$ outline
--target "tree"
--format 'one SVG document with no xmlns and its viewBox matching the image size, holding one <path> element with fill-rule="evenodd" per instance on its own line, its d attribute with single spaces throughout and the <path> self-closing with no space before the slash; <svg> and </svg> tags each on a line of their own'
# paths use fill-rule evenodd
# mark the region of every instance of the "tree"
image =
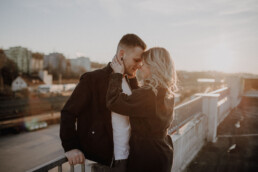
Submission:
<svg viewBox="0 0 258 172">
<path fill-rule="evenodd" d="M 3 50 L 1 48 L 0 50 L 0 92 L 2 92 L 4 88 L 4 83 L 1 71 L 2 71 L 2 69 L 4 66 L 6 59 L 7 59 L 5 55 Z"/>
<path fill-rule="evenodd" d="M 18 75 L 18 68 L 16 64 L 16 63 L 11 60 L 7 58 L 2 49 L 0 49 L 0 84 L 3 84 L 1 85 L 0 85 L 3 90 L 4 85 L 6 85 L 11 86 L 12 82 Z"/>
<path fill-rule="evenodd" d="M 106 64 L 95 62 L 91 62 L 91 68 L 96 68 L 94 69 L 103 68 L 105 65 L 106 67 Z"/>
<path fill-rule="evenodd" d="M 44 58 L 44 54 L 36 52 L 34 53 L 32 53 L 32 57 L 38 59 L 43 59 Z"/>
</svg>

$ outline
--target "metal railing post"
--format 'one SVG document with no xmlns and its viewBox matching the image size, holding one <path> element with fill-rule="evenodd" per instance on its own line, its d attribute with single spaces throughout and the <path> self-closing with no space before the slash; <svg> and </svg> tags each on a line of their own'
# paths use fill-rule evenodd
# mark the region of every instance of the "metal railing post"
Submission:
<svg viewBox="0 0 258 172">
<path fill-rule="evenodd" d="M 81 172 L 85 172 L 85 164 L 81 164 Z"/>
<path fill-rule="evenodd" d="M 74 172 L 74 165 L 70 165 L 70 172 Z"/>
<path fill-rule="evenodd" d="M 58 165 L 58 172 L 62 172 L 62 165 Z"/>
</svg>

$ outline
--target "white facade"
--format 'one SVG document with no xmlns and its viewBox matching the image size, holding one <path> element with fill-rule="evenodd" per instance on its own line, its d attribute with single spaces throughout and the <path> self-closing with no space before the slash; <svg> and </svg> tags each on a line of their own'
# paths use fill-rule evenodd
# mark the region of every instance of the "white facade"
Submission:
<svg viewBox="0 0 258 172">
<path fill-rule="evenodd" d="M 43 70 L 43 59 L 33 58 L 32 56 L 30 64 L 31 73 L 37 73 L 42 70 Z"/>
<path fill-rule="evenodd" d="M 39 85 L 38 88 L 38 92 L 41 93 L 46 93 L 50 92 L 50 85 Z"/>
<path fill-rule="evenodd" d="M 4 51 L 6 56 L 17 64 L 19 71 L 19 72 L 24 73 L 30 73 L 30 65 L 32 56 L 31 52 L 27 49 L 22 47 L 12 47 Z"/>
<path fill-rule="evenodd" d="M 19 76 L 12 82 L 11 89 L 12 87 L 12 91 L 16 91 L 28 88 L 28 86 L 24 79 L 21 79 L 23 78 Z"/>
<path fill-rule="evenodd" d="M 64 90 L 64 86 L 62 84 L 58 84 L 50 85 L 44 84 L 46 85 L 39 85 L 38 87 L 38 91 L 41 93 L 50 93 L 48 92 L 55 93 L 60 93 Z"/>
<path fill-rule="evenodd" d="M 48 71 L 44 70 L 42 70 L 39 72 L 39 76 L 42 81 L 46 84 L 51 85 L 53 80 L 52 75 L 48 74 Z"/>
<path fill-rule="evenodd" d="M 63 91 L 63 85 L 61 84 L 54 84 L 56 85 L 51 85 L 50 90 L 50 92 L 57 93 L 59 93 Z"/>
<path fill-rule="evenodd" d="M 33 57 L 32 53 L 28 49 L 21 47 L 12 47 L 7 50 L 4 51 L 6 56 L 17 64 L 17 65 L 19 72 L 29 74 L 33 73 L 37 73 L 41 70 L 43 70 L 43 58 L 37 58 Z"/>
<path fill-rule="evenodd" d="M 71 91 L 75 89 L 76 85 L 77 84 L 64 84 L 63 87 L 63 91 Z"/>
<path fill-rule="evenodd" d="M 66 69 L 66 60 L 64 56 L 60 53 L 50 53 L 52 54 L 46 55 L 45 54 L 44 59 L 43 66 L 44 68 L 48 68 L 49 70 L 53 70 L 57 69 L 61 71 L 65 71 Z"/>
<path fill-rule="evenodd" d="M 54 85 L 50 84 L 42 84 L 44 85 L 39 85 L 38 88 L 38 92 L 41 93 L 60 93 L 64 91 L 73 91 L 75 89 L 76 85 L 77 84 L 52 84 Z"/>
</svg>

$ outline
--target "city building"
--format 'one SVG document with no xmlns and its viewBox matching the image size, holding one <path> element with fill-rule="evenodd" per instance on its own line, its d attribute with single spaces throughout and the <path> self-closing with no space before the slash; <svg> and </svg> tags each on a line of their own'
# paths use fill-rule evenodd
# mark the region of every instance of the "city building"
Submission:
<svg viewBox="0 0 258 172">
<path fill-rule="evenodd" d="M 27 75 L 21 75 L 14 79 L 11 85 L 11 88 L 13 92 L 25 89 L 28 89 L 30 91 L 35 91 L 33 90 L 37 89 L 38 85 L 39 85 L 43 84 L 42 80 L 38 77 L 36 76 L 32 77 Z"/>
<path fill-rule="evenodd" d="M 43 70 L 43 55 L 39 53 L 32 53 L 32 57 L 30 63 L 30 73 L 33 74 L 38 74 L 39 72 L 39 71 Z"/>
<path fill-rule="evenodd" d="M 17 64 L 18 68 L 20 73 L 24 73 L 28 74 L 32 71 L 30 69 L 31 65 L 31 62 L 32 54 L 28 49 L 18 46 L 20 47 L 12 47 L 7 50 L 4 51 L 6 56 Z"/>
<path fill-rule="evenodd" d="M 48 74 L 48 71 L 44 70 L 41 70 L 39 73 L 39 78 L 46 84 L 51 85 L 53 81 L 53 79 L 52 75 Z"/>
<path fill-rule="evenodd" d="M 52 53 L 48 55 L 46 55 L 44 56 L 43 67 L 44 69 L 48 69 L 49 72 L 52 72 L 54 70 L 59 70 L 61 72 L 66 70 L 67 63 L 65 58 L 63 54 L 59 53 Z"/>
<path fill-rule="evenodd" d="M 80 73 L 82 70 L 87 71 L 91 71 L 91 63 L 89 58 L 87 57 L 79 57 L 75 59 L 70 59 L 71 69 L 72 72 L 76 73 Z"/>
<path fill-rule="evenodd" d="M 28 87 L 28 85 L 24 79 L 20 76 L 19 76 L 12 82 L 12 86 L 11 84 L 12 91 L 17 91 L 21 90 L 29 88 Z"/>
<path fill-rule="evenodd" d="M 20 47 L 12 47 L 6 50 L 4 50 L 4 52 L 7 58 L 11 60 L 17 64 L 18 69 L 21 74 L 36 74 L 41 70 L 43 70 L 43 55 L 39 53 L 33 53 L 26 48 Z"/>
</svg>

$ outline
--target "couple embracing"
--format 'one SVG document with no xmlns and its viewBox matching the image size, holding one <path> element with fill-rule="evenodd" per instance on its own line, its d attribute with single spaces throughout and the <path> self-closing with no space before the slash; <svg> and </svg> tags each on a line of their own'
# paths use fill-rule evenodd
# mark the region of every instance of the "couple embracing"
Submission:
<svg viewBox="0 0 258 172">
<path fill-rule="evenodd" d="M 79 83 L 66 103 L 61 112 L 60 136 L 64 150 L 70 164 L 79 164 L 84 163 L 86 158 L 97 162 L 97 164 L 92 166 L 92 171 L 97 172 L 165 172 L 171 171 L 173 159 L 173 143 L 167 131 L 172 121 L 174 105 L 174 92 L 177 88 L 176 84 L 177 80 L 175 67 L 168 51 L 165 48 L 155 47 L 145 51 L 146 45 L 143 40 L 134 34 L 126 34 L 121 39 L 118 45 L 116 55 L 108 65 L 102 69 L 96 70 L 91 72 L 87 72 L 81 76 Z"/>
</svg>

